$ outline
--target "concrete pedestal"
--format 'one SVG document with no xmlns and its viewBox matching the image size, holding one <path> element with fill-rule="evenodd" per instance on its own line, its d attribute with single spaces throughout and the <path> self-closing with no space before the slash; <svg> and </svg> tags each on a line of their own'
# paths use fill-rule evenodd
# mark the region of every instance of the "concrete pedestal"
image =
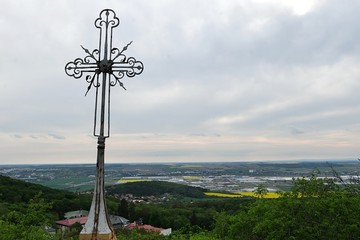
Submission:
<svg viewBox="0 0 360 240">
<path fill-rule="evenodd" d="M 115 240 L 117 239 L 108 216 L 105 200 L 104 191 L 105 193 L 104 178 L 104 163 L 105 141 L 105 137 L 99 137 L 98 142 L 97 164 L 96 169 L 97 173 L 96 176 L 96 180 L 92 202 L 87 221 L 84 226 L 79 236 L 80 240 Z"/>
</svg>

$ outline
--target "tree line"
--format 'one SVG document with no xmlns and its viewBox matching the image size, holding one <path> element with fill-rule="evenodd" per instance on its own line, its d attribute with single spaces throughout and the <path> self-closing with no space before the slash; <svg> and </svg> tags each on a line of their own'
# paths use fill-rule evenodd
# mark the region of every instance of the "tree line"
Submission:
<svg viewBox="0 0 360 240">
<path fill-rule="evenodd" d="M 182 201 L 175 201 L 159 204 L 134 204 L 125 200 L 119 201 L 109 201 L 110 212 L 119 214 L 132 220 L 142 219 L 143 223 L 165 228 L 171 227 L 174 231 L 172 235 L 165 237 L 151 232 L 118 230 L 118 239 L 145 239 L 196 240 L 217 239 L 224 240 L 243 239 L 247 240 L 272 239 L 360 239 L 360 207 L 359 180 L 348 183 L 337 178 L 318 178 L 315 173 L 308 177 L 294 179 L 291 191 L 283 193 L 279 199 L 266 199 L 261 197 L 265 190 L 262 185 L 257 188 L 258 198 L 213 200 L 204 198 Z M 9 186 L 22 185 L 18 182 L 7 183 L 7 188 L 0 186 L 0 204 L 6 207 L 6 211 L 2 210 L 0 217 L 0 239 L 76 239 L 81 228 L 76 226 L 68 236 L 48 235 L 43 226 L 53 223 L 58 213 L 50 196 L 67 199 L 70 205 L 77 207 L 72 201 L 77 202 L 78 195 L 57 190 L 39 189 L 35 186 L 25 185 L 28 189 L 34 188 L 40 191 L 25 203 L 27 194 L 17 193 L 22 196 L 4 196 L 3 191 L 8 191 Z M 6 202 L 6 198 L 16 202 Z M 11 182 L 13 179 L 4 179 Z"/>
<path fill-rule="evenodd" d="M 119 213 L 125 214 L 131 219 L 135 219 L 141 216 L 145 223 L 166 228 L 171 226 L 175 231 L 171 236 L 163 239 L 187 239 L 196 240 L 203 239 L 238 240 L 277 239 L 360 239 L 360 187 L 358 177 L 346 182 L 338 178 L 319 178 L 316 172 L 307 177 L 294 179 L 291 191 L 282 193 L 278 199 L 267 199 L 261 198 L 267 190 L 260 184 L 255 191 L 257 199 L 248 199 L 216 201 L 199 201 L 190 203 L 178 202 L 163 204 L 141 204 L 135 205 L 122 200 L 119 206 Z"/>
</svg>

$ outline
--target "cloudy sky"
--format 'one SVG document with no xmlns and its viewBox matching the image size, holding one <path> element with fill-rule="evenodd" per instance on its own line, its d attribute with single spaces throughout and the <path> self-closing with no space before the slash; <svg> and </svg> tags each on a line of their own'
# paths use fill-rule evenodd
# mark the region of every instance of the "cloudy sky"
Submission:
<svg viewBox="0 0 360 240">
<path fill-rule="evenodd" d="M 151 162 L 288 160 L 309 159 L 355 159 L 359 157 L 360 141 L 360 20 L 358 0 L 313 0 L 141 0 L 74 1 L 70 0 L 16 0 L 0 2 L 0 111 L 0 164 L 25 163 L 96 163 L 96 138 L 92 136 L 94 105 L 94 90 L 85 97 L 87 84 L 84 78 L 77 80 L 66 75 L 63 69 L 66 63 L 86 56 L 79 44 L 91 50 L 98 48 L 98 30 L 93 23 L 103 8 L 112 8 L 120 19 L 120 26 L 114 29 L 113 45 L 120 48 L 133 41 L 125 54 L 143 62 L 146 69 L 141 75 L 123 80 L 127 92 L 117 86 L 112 89 L 111 122 L 111 136 L 106 143 L 106 162 Z"/>
</svg>

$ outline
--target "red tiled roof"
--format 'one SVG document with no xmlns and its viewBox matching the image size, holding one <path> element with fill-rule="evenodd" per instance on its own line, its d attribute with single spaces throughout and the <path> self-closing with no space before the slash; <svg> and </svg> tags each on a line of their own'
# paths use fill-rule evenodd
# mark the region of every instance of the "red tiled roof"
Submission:
<svg viewBox="0 0 360 240">
<path fill-rule="evenodd" d="M 86 215 L 85 217 L 81 217 L 68 219 L 56 221 L 57 226 L 58 225 L 60 225 L 64 226 L 69 227 L 76 223 L 77 222 L 83 225 L 84 224 L 86 223 L 88 217 Z"/>
<path fill-rule="evenodd" d="M 138 225 L 134 223 L 129 223 L 131 224 L 126 225 L 126 228 L 132 229 L 136 228 L 139 229 L 143 229 L 149 231 L 153 231 L 160 232 L 164 229 L 160 228 L 154 227 L 150 225 Z"/>
</svg>

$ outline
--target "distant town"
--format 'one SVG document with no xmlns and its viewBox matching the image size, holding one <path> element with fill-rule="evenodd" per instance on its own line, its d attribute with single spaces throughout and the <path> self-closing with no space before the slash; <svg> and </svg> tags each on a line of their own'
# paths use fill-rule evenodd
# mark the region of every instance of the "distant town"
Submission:
<svg viewBox="0 0 360 240">
<path fill-rule="evenodd" d="M 294 178 L 310 176 L 312 173 L 316 173 L 318 177 L 332 177 L 336 174 L 346 180 L 359 175 L 360 171 L 360 162 L 356 160 L 351 161 L 316 161 L 270 162 L 251 162 L 211 163 L 167 163 L 161 164 L 157 163 L 143 164 L 106 164 L 105 175 L 106 185 L 112 185 L 140 181 L 164 181 L 178 183 L 207 189 L 211 191 L 224 191 L 228 192 L 251 191 L 259 184 L 261 183 L 267 187 L 269 191 L 287 191 L 291 185 Z M 69 190 L 75 192 L 85 192 L 93 189 L 95 178 L 95 164 L 84 164 L 60 165 L 0 165 L 0 174 L 29 182 L 41 184 L 52 188 Z"/>
</svg>

